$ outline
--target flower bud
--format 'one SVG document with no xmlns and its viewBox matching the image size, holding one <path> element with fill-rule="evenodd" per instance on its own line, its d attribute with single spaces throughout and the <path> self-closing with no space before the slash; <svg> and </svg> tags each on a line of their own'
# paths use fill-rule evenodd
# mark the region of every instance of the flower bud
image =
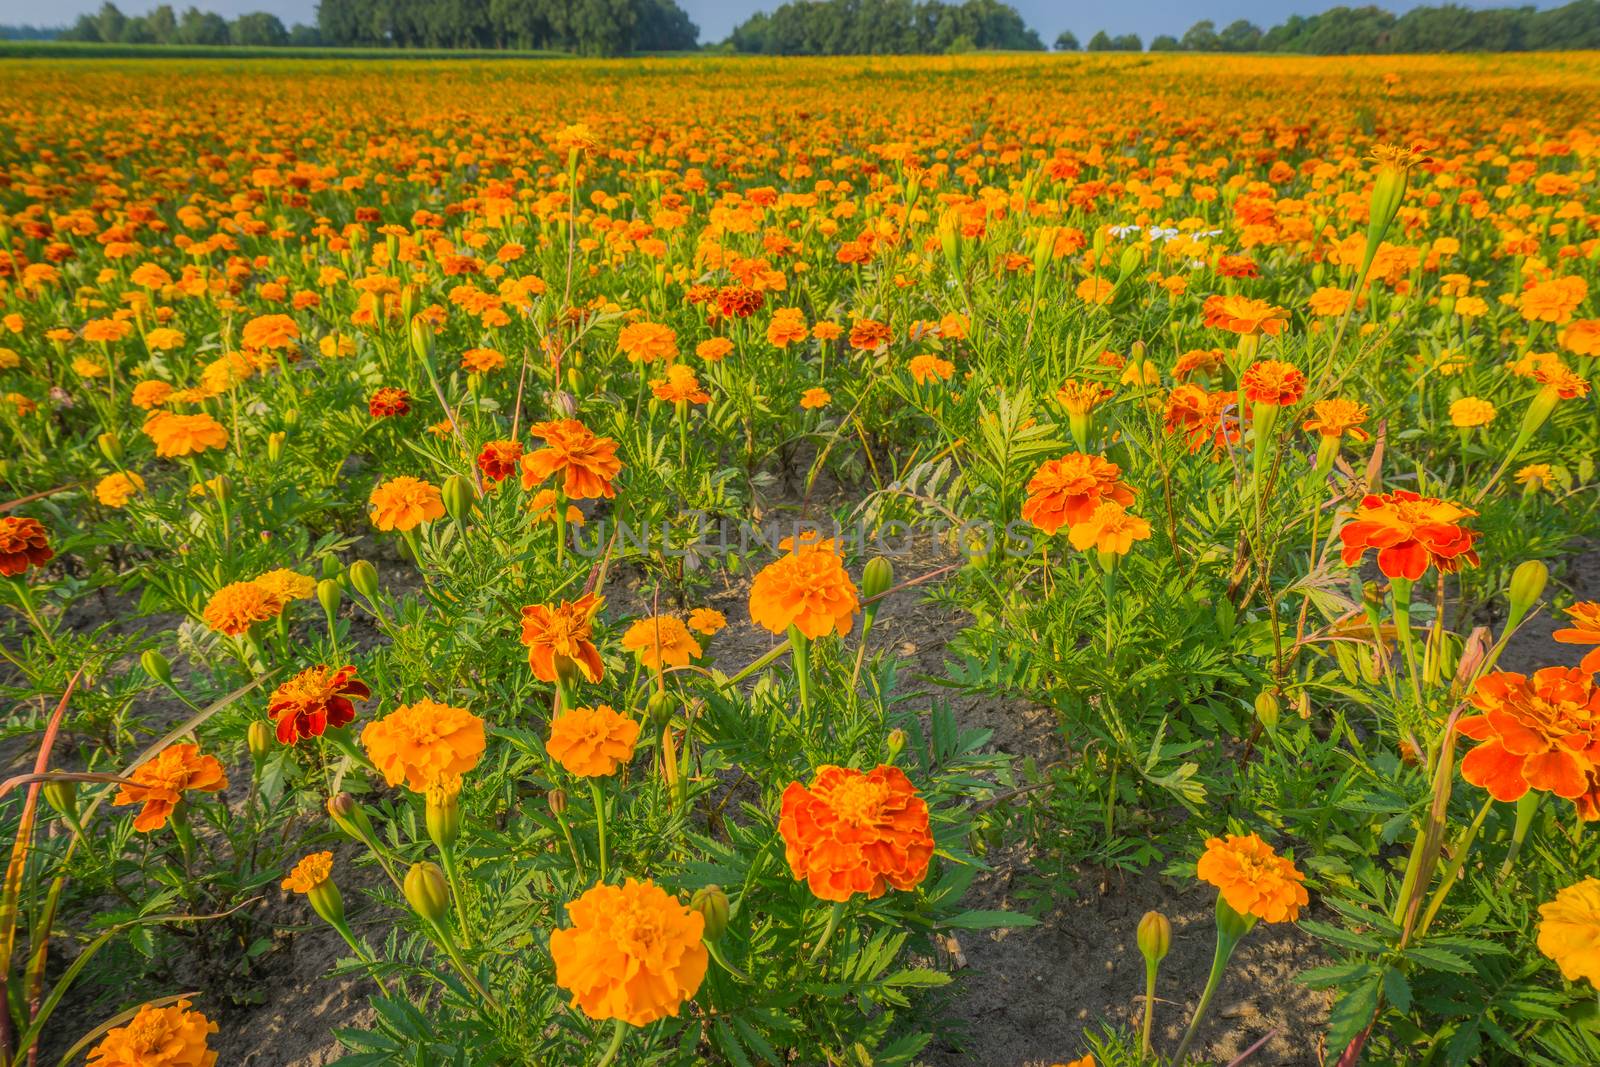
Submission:
<svg viewBox="0 0 1600 1067">
<path fill-rule="evenodd" d="M 414 316 L 408 320 L 410 324 L 410 341 L 413 352 L 419 360 L 430 361 L 434 347 L 434 337 L 432 327 L 424 320 Z"/>
<path fill-rule="evenodd" d="M 281 420 L 286 427 L 291 429 L 297 426 L 299 417 L 299 408 L 291 407 L 282 411 L 280 416 Z"/>
<path fill-rule="evenodd" d="M 414 328 L 414 320 L 420 306 L 420 292 L 417 286 L 413 284 L 408 284 L 402 288 L 400 302 L 403 321 Z M 392 246 L 390 250 L 392 264 L 394 255 L 397 254 L 397 244 L 394 235 L 390 235 Z"/>
<path fill-rule="evenodd" d="M 345 913 L 343 898 L 336 884 L 329 878 L 312 888 L 306 895 L 316 914 L 331 926 L 338 927 L 344 923 Z"/>
<path fill-rule="evenodd" d="M 886 741 L 886 745 L 888 753 L 888 762 L 892 764 L 905 749 L 907 742 L 907 735 L 903 729 L 895 728 L 889 732 Z"/>
<path fill-rule="evenodd" d="M 426 790 L 425 811 L 425 822 L 430 839 L 442 852 L 452 848 L 459 836 L 461 821 L 458 788 L 434 787 Z"/>
<path fill-rule="evenodd" d="M 674 696 L 665 690 L 658 690 L 652 694 L 647 703 L 647 718 L 654 729 L 659 730 L 664 729 L 677 707 L 678 701 Z"/>
<path fill-rule="evenodd" d="M 568 804 L 568 798 L 564 789 L 554 788 L 548 791 L 546 795 L 547 803 L 552 814 L 559 817 L 566 811 Z"/>
<path fill-rule="evenodd" d="M 365 842 L 371 839 L 371 825 L 363 807 L 347 792 L 342 792 L 329 799 L 327 809 L 331 819 L 343 833 L 355 840 Z"/>
<path fill-rule="evenodd" d="M 552 407 L 564 417 L 570 418 L 576 416 L 578 409 L 576 400 L 572 393 L 562 390 L 557 390 L 552 397 Z"/>
<path fill-rule="evenodd" d="M 286 434 L 284 431 L 274 431 L 267 436 L 267 457 L 269 464 L 276 464 L 281 461 Z"/>
<path fill-rule="evenodd" d="M 1153 966 L 1160 963 L 1170 951 L 1172 933 L 1170 921 L 1161 912 L 1148 910 L 1139 922 L 1136 933 L 1136 943 L 1147 964 Z"/>
<path fill-rule="evenodd" d="M 358 592 L 370 601 L 375 601 L 378 594 L 378 578 L 376 568 L 371 562 L 364 560 L 358 560 L 350 565 L 348 573 L 351 584 Z"/>
<path fill-rule="evenodd" d="M 172 677 L 170 663 L 158 650 L 149 649 L 141 654 L 141 666 L 145 673 L 153 680 L 162 684 L 170 686 Z"/>
<path fill-rule="evenodd" d="M 865 601 L 882 595 L 892 587 L 894 580 L 894 568 L 889 559 L 879 555 L 868 561 L 862 573 L 861 595 Z"/>
<path fill-rule="evenodd" d="M 1521 621 L 1543 593 L 1549 577 L 1548 567 L 1541 561 L 1529 560 L 1522 563 L 1514 570 L 1509 587 L 1510 617 L 1508 621 L 1508 629 Z"/>
<path fill-rule="evenodd" d="M 321 564 L 321 577 L 325 579 L 336 579 L 340 578 L 341 566 L 337 557 L 330 554 L 322 557 Z"/>
<path fill-rule="evenodd" d="M 1271 690 L 1262 690 L 1256 697 L 1254 703 L 1256 713 L 1258 720 L 1268 733 L 1274 732 L 1278 724 L 1281 707 L 1278 697 Z"/>
<path fill-rule="evenodd" d="M 476 501 L 476 493 L 471 482 L 462 475 L 454 474 L 445 480 L 442 489 L 442 497 L 450 516 L 458 525 L 463 523 L 471 508 Z"/>
<path fill-rule="evenodd" d="M 331 578 L 323 578 L 317 583 L 316 592 L 317 598 L 331 624 L 332 620 L 339 609 L 342 599 L 342 588 L 337 581 Z"/>
<path fill-rule="evenodd" d="M 44 783 L 41 791 L 47 803 L 68 823 L 75 823 L 77 818 L 77 782 L 69 780 L 49 780 Z"/>
<path fill-rule="evenodd" d="M 443 871 L 438 865 L 430 861 L 421 861 L 412 865 L 405 876 L 403 883 L 404 894 L 409 904 L 418 915 L 430 923 L 438 924 L 445 918 L 449 907 L 449 895 L 448 884 Z"/>
<path fill-rule="evenodd" d="M 123 454 L 123 449 L 120 439 L 115 433 L 107 432 L 100 434 L 97 439 L 98 446 L 106 459 L 114 465 L 120 466 Z"/>
<path fill-rule="evenodd" d="M 253 761 L 258 764 L 264 761 L 271 752 L 274 735 L 273 729 L 267 721 L 258 719 L 251 722 L 247 730 L 247 740 L 249 751 Z"/>
<path fill-rule="evenodd" d="M 700 913 L 704 919 L 704 939 L 710 941 L 718 941 L 725 935 L 729 922 L 729 900 L 725 892 L 716 884 L 703 887 L 694 893 L 689 904 L 690 909 Z"/>
</svg>

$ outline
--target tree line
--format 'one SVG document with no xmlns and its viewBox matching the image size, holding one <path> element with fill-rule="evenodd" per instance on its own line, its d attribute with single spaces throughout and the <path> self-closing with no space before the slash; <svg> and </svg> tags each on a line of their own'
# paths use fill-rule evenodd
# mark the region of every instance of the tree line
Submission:
<svg viewBox="0 0 1600 1067">
<path fill-rule="evenodd" d="M 1028 27 L 1016 9 L 998 0 L 967 0 L 959 4 L 925 0 L 790 0 L 769 13 L 757 13 L 734 28 L 724 47 L 736 52 L 781 55 L 895 54 L 961 52 L 975 49 L 1042 50 L 1044 45 L 1037 33 Z"/>
<path fill-rule="evenodd" d="M 231 20 L 191 6 L 180 14 L 166 3 L 143 15 L 127 16 L 110 1 L 57 35 L 59 40 L 127 44 L 273 47 L 296 46 L 554 50 L 589 55 L 613 55 L 631 52 L 697 49 L 699 29 L 673 0 L 320 0 L 316 24 L 286 27 L 277 16 L 264 12 L 247 13 Z"/>
<path fill-rule="evenodd" d="M 1247 20 L 1236 20 L 1219 30 L 1212 20 L 1200 20 L 1179 38 L 1164 33 L 1152 39 L 1149 51 L 1238 52 L 1271 52 L 1330 55 L 1400 53 L 1499 52 L 1600 49 L 1600 0 L 1578 0 L 1544 12 L 1531 7 L 1476 9 L 1453 4 L 1414 8 L 1399 17 L 1377 6 L 1336 7 L 1315 16 L 1292 16 L 1265 31 Z M 1088 42 L 1088 51 L 1142 51 L 1144 46 L 1136 33 L 1112 37 L 1102 30 Z M 1055 41 L 1055 49 L 1077 51 L 1081 47 L 1075 35 L 1064 31 Z"/>
</svg>

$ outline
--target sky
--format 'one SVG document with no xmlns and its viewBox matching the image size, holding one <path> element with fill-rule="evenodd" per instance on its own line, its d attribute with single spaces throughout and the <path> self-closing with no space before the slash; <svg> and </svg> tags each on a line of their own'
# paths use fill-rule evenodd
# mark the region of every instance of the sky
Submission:
<svg viewBox="0 0 1600 1067">
<path fill-rule="evenodd" d="M 1240 17 L 1266 28 L 1293 14 L 1309 15 L 1339 4 L 1340 0 L 1122 0 L 1110 6 L 1101 0 L 1010 0 L 1048 45 L 1065 28 L 1084 42 L 1100 28 L 1112 34 L 1138 32 L 1147 45 L 1152 36 L 1166 32 L 1178 37 L 1197 20 L 1209 17 L 1219 28 Z M 703 43 L 724 39 L 733 26 L 755 11 L 772 9 L 782 0 L 677 0 L 700 28 Z M 53 0 L 45 5 L 36 0 L 0 0 L 0 23 L 59 25 L 73 22 L 80 13 L 96 11 L 102 0 Z M 265 10 L 278 15 L 286 24 L 315 21 L 316 0 L 168 0 L 180 11 L 191 4 L 231 17 L 250 11 Z M 1352 7 L 1372 2 L 1398 13 L 1425 0 L 1342 0 Z M 158 0 L 124 0 L 118 5 L 126 14 L 139 14 L 157 5 Z M 1522 6 L 1530 0 L 1464 0 L 1467 7 Z M 1558 6 L 1566 0 L 1531 0 L 1539 8 Z"/>
</svg>

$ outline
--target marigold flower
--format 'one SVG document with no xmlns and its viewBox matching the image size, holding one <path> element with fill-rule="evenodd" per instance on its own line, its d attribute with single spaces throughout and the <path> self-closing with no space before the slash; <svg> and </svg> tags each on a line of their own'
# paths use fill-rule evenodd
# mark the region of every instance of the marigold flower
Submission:
<svg viewBox="0 0 1600 1067">
<path fill-rule="evenodd" d="M 1241 433 L 1236 407 L 1236 396 L 1232 391 L 1209 392 L 1194 383 L 1185 382 L 1173 387 L 1167 398 L 1164 419 L 1165 430 L 1169 433 L 1180 431 L 1185 434 L 1188 449 L 1192 454 L 1209 443 L 1220 453 L 1239 440 Z"/>
<path fill-rule="evenodd" d="M 284 602 L 310 598 L 315 592 L 317 583 L 315 579 L 287 568 L 279 568 L 262 575 L 255 579 L 255 583 L 272 596 Z"/>
<path fill-rule="evenodd" d="M 872 319 L 863 318 L 855 321 L 850 331 L 848 341 L 852 348 L 865 351 L 875 350 L 887 344 L 892 336 L 888 325 Z M 812 334 L 820 338 L 824 337 L 820 325 Z"/>
<path fill-rule="evenodd" d="M 486 443 L 477 457 L 477 466 L 484 476 L 492 482 L 500 482 L 518 469 L 518 465 L 523 453 L 523 447 L 519 442 L 511 440 L 496 440 Z"/>
<path fill-rule="evenodd" d="M 1028 499 L 1021 506 L 1021 517 L 1051 536 L 1064 525 L 1071 525 L 1089 518 L 1101 503 L 1108 500 L 1129 506 L 1134 500 L 1134 492 L 1120 481 L 1120 467 L 1097 455 L 1075 452 L 1042 464 L 1027 484 Z"/>
<path fill-rule="evenodd" d="M 1581 356 L 1600 356 L 1600 319 L 1587 319 L 1572 321 L 1563 331 L 1559 338 L 1561 346 L 1571 353 Z"/>
<path fill-rule="evenodd" d="M 117 342 L 129 337 L 134 331 L 133 324 L 123 319 L 94 319 L 85 324 L 82 331 L 83 340 L 106 343 Z"/>
<path fill-rule="evenodd" d="M 1203 304 L 1204 325 L 1248 336 L 1263 335 L 1274 336 L 1281 331 L 1290 316 L 1286 310 L 1263 301 L 1233 294 L 1209 296 Z"/>
<path fill-rule="evenodd" d="M 574 602 L 562 601 L 553 606 L 537 605 L 523 607 L 521 615 L 521 643 L 528 647 L 529 663 L 536 679 L 547 682 L 556 682 L 563 671 L 574 668 L 589 682 L 597 682 L 603 677 L 604 669 L 597 649 L 592 640 L 594 618 L 603 606 L 605 598 L 588 592 Z"/>
<path fill-rule="evenodd" d="M 641 728 L 639 721 L 606 705 L 592 707 L 575 707 L 560 712 L 551 721 L 551 734 L 546 746 L 547 752 L 569 773 L 579 777 L 600 777 L 613 775 L 632 759 Z"/>
<path fill-rule="evenodd" d="M 361 742 L 373 764 L 391 786 L 402 784 L 414 792 L 423 793 L 447 777 L 465 775 L 476 766 L 486 747 L 485 725 L 483 720 L 466 709 L 423 698 L 412 704 L 400 706 L 386 716 L 368 723 L 361 733 Z"/>
<path fill-rule="evenodd" d="M 1391 493 L 1367 495 L 1340 532 L 1343 562 L 1348 566 L 1357 566 L 1368 547 L 1377 549 L 1378 567 L 1389 578 L 1419 579 L 1431 564 L 1446 573 L 1454 573 L 1463 561 L 1477 566 L 1480 557 L 1472 546 L 1481 534 L 1460 525 L 1460 520 L 1478 514 L 1474 511 L 1437 498 L 1423 497 L 1411 491 L 1399 490 Z"/>
<path fill-rule="evenodd" d="M 1588 381 L 1557 360 L 1536 368 L 1531 376 L 1542 385 L 1545 391 L 1552 393 L 1560 399 L 1574 399 L 1588 394 L 1590 387 Z"/>
<path fill-rule="evenodd" d="M 622 886 L 598 884 L 566 906 L 572 926 L 550 932 L 550 952 L 556 967 L 556 983 L 573 994 L 572 1003 L 594 1020 L 619 1019 L 633 1026 L 644 1026 L 665 1017 L 678 1015 L 682 1004 L 694 996 L 704 978 L 709 956 L 703 943 L 704 917 L 655 884 L 628 878 Z"/>
<path fill-rule="evenodd" d="M 430 483 L 410 476 L 399 476 L 375 487 L 369 497 L 371 522 L 380 530 L 410 531 L 425 522 L 431 522 L 443 516 L 446 511 L 439 488 Z"/>
<path fill-rule="evenodd" d="M 622 648 L 636 653 L 642 665 L 657 670 L 663 666 L 685 666 L 702 653 L 702 648 L 690 633 L 684 622 L 674 616 L 664 615 L 645 618 L 633 623 L 623 636 Z"/>
<path fill-rule="evenodd" d="M 733 352 L 734 346 L 732 341 L 723 337 L 714 337 L 699 343 L 696 347 L 696 356 L 708 362 L 718 362 Z"/>
<path fill-rule="evenodd" d="M 309 854 L 302 858 L 280 883 L 280 889 L 302 894 L 308 894 L 331 879 L 333 868 L 333 854 L 330 850 Z"/>
<path fill-rule="evenodd" d="M 1449 415 L 1453 426 L 1462 429 L 1469 429 L 1487 425 L 1492 422 L 1496 414 L 1494 404 L 1476 397 L 1461 397 L 1451 403 L 1449 410 Z"/>
<path fill-rule="evenodd" d="M 1347 434 L 1355 440 L 1364 442 L 1372 436 L 1360 426 L 1369 416 L 1366 405 L 1345 398 L 1332 398 L 1315 402 L 1313 406 L 1313 417 L 1302 423 L 1302 429 L 1308 432 L 1315 432 L 1326 438 L 1339 438 Z"/>
<path fill-rule="evenodd" d="M 650 384 L 653 396 L 667 403 L 685 403 L 704 404 L 710 401 L 710 395 L 702 389 L 693 368 L 680 364 L 674 364 L 668 368 L 666 379 L 652 379 Z"/>
<path fill-rule="evenodd" d="M 782 798 L 779 827 L 794 878 L 805 881 L 818 899 L 842 902 L 861 892 L 875 899 L 890 889 L 909 890 L 923 882 L 934 848 L 927 805 L 905 774 L 895 766 L 880 766 L 868 772 L 828 765 L 819 768 L 809 788 L 796 781 L 787 786 Z"/>
<path fill-rule="evenodd" d="M 262 351 L 291 348 L 301 335 L 298 325 L 288 315 L 272 314 L 253 318 L 245 324 L 242 333 L 242 343 L 245 347 Z"/>
<path fill-rule="evenodd" d="M 1270 359 L 1253 362 L 1243 373 L 1240 381 L 1241 389 L 1247 400 L 1254 404 L 1281 406 L 1293 406 L 1303 397 L 1307 384 L 1303 373 L 1293 365 L 1283 361 Z"/>
<path fill-rule="evenodd" d="M 162 406 L 173 393 L 173 387 L 167 382 L 156 380 L 146 380 L 135 384 L 130 401 L 134 406 L 146 410 Z"/>
<path fill-rule="evenodd" d="M 1525 288 L 1518 301 L 1522 317 L 1529 322 L 1565 323 L 1571 318 L 1572 314 L 1588 295 L 1588 284 L 1582 277 L 1569 276 L 1531 284 Z"/>
<path fill-rule="evenodd" d="M 535 524 L 555 521 L 559 494 L 555 489 L 546 488 L 537 491 L 528 499 L 527 508 Z M 576 505 L 568 503 L 565 507 L 565 517 L 568 525 L 583 527 L 585 520 L 582 512 Z"/>
<path fill-rule="evenodd" d="M 1055 397 L 1058 403 L 1071 415 L 1088 415 L 1100 404 L 1114 395 L 1114 390 L 1098 382 L 1069 379 L 1056 392 Z"/>
<path fill-rule="evenodd" d="M 1123 555 L 1130 551 L 1134 541 L 1149 539 L 1151 529 L 1147 521 L 1126 511 L 1123 504 L 1115 500 L 1106 500 L 1098 505 L 1090 515 L 1069 528 L 1069 541 L 1077 550 L 1086 551 L 1093 546 L 1102 558 Z"/>
<path fill-rule="evenodd" d="M 209 1035 L 218 1032 L 218 1025 L 198 1011 L 190 1010 L 191 1001 L 185 998 L 164 1007 L 146 1005 L 124 1026 L 111 1029 L 101 1041 L 88 1055 L 87 1067 L 214 1067 L 219 1055 L 208 1047 Z"/>
<path fill-rule="evenodd" d="M 813 410 L 826 406 L 832 399 L 831 394 L 825 389 L 818 387 L 814 387 L 806 390 L 802 395 L 800 402 L 800 407 L 805 410 Z"/>
<path fill-rule="evenodd" d="M 678 358 L 679 353 L 675 331 L 663 324 L 645 321 L 625 325 L 618 336 L 618 349 L 623 352 L 631 363 L 670 362 Z"/>
<path fill-rule="evenodd" d="M 369 415 L 373 418 L 397 417 L 407 415 L 410 410 L 410 394 L 406 389 L 395 387 L 382 387 L 375 391 L 368 401 Z"/>
<path fill-rule="evenodd" d="M 1255 833 L 1208 839 L 1204 853 L 1197 864 L 1196 874 L 1202 880 L 1218 888 L 1226 904 L 1240 915 L 1270 922 L 1296 921 L 1300 907 L 1309 904 L 1309 896 L 1302 884 L 1304 876 L 1289 859 L 1280 856 Z"/>
<path fill-rule="evenodd" d="M 134 495 L 145 490 L 145 483 L 142 477 L 134 472 L 116 472 L 99 479 L 95 487 L 96 498 L 102 505 L 112 508 L 123 508 Z"/>
<path fill-rule="evenodd" d="M 712 636 L 726 628 L 727 621 L 722 612 L 709 608 L 696 608 L 691 611 L 688 618 L 688 627 L 706 636 Z"/>
<path fill-rule="evenodd" d="M 461 362 L 462 368 L 472 373 L 487 374 L 504 368 L 507 363 L 505 356 L 492 348 L 470 348 L 462 353 Z"/>
<path fill-rule="evenodd" d="M 210 597 L 202 612 L 202 618 L 213 631 L 229 636 L 238 636 L 246 633 L 254 624 L 276 618 L 284 607 L 284 598 L 254 581 L 232 582 L 220 588 Z"/>
<path fill-rule="evenodd" d="M 557 473 L 562 475 L 562 492 L 569 499 L 576 500 L 615 496 L 613 481 L 622 469 L 622 463 L 615 455 L 618 443 L 611 438 L 598 436 L 574 418 L 534 424 L 529 433 L 545 442 L 546 446 L 521 457 L 521 485 L 524 490 L 530 490 Z"/>
<path fill-rule="evenodd" d="M 227 779 L 221 764 L 214 756 L 200 756 L 198 744 L 175 744 L 168 747 L 133 770 L 113 801 L 116 806 L 135 804 L 144 805 L 132 824 L 136 831 L 146 833 L 161 829 L 186 791 L 216 792 L 227 788 Z"/>
<path fill-rule="evenodd" d="M 1321 317 L 1330 317 L 1342 315 L 1351 308 L 1352 294 L 1346 289 L 1324 287 L 1316 290 L 1308 300 L 1307 305 L 1314 314 Z"/>
<path fill-rule="evenodd" d="M 850 632 L 859 606 L 859 595 L 832 543 L 814 541 L 797 545 L 757 574 L 752 584 L 748 604 L 753 621 L 775 634 L 782 635 L 792 626 L 807 638 L 815 639 L 835 632 L 842 636 Z"/>
<path fill-rule="evenodd" d="M 1570 981 L 1585 980 L 1600 989 L 1600 879 L 1590 877 L 1560 890 L 1553 900 L 1538 907 L 1541 918 L 1536 941 L 1540 952 L 1558 965 L 1564 978 Z"/>
<path fill-rule="evenodd" d="M 142 430 L 154 443 L 156 454 L 164 458 L 176 458 L 199 454 L 208 450 L 225 448 L 229 441 L 228 431 L 208 413 L 186 414 L 159 412 L 146 419 Z"/>
<path fill-rule="evenodd" d="M 50 547 L 48 533 L 43 525 L 35 518 L 0 515 L 0 575 L 11 577 L 22 574 L 31 567 L 42 566 L 54 557 L 54 550 Z"/>
<path fill-rule="evenodd" d="M 949 380 L 954 373 L 955 368 L 953 363 L 930 354 L 922 354 L 912 358 L 907 365 L 907 369 L 916 384 L 922 385 L 932 380 Z"/>
<path fill-rule="evenodd" d="M 1530 788 L 1574 801 L 1583 820 L 1600 819 L 1600 693 L 1592 676 L 1579 668 L 1545 667 L 1529 677 L 1515 672 L 1494 672 L 1478 679 L 1471 701 L 1484 714 L 1461 718 L 1455 727 L 1460 734 L 1479 742 L 1460 762 L 1463 779 L 1484 789 L 1498 801 L 1518 801 Z"/>
<path fill-rule="evenodd" d="M 1552 636 L 1557 643 L 1598 646 L 1585 654 L 1578 668 L 1591 674 L 1600 673 L 1600 602 L 1588 601 L 1576 603 L 1565 609 L 1571 625 L 1555 631 Z"/>
<path fill-rule="evenodd" d="M 322 736 L 328 727 L 338 728 L 353 722 L 355 711 L 352 701 L 369 699 L 371 689 L 356 677 L 356 669 L 352 665 L 334 669 L 319 664 L 304 670 L 277 686 L 268 701 L 268 715 L 276 724 L 276 736 L 281 744 L 294 744 L 303 739 Z"/>
</svg>

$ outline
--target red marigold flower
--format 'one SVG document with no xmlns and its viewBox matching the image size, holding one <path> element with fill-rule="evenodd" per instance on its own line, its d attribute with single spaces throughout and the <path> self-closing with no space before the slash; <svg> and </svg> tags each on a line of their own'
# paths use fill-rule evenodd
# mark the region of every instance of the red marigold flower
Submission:
<svg viewBox="0 0 1600 1067">
<path fill-rule="evenodd" d="M 21 574 L 32 566 L 41 566 L 54 557 L 46 529 L 39 521 L 28 517 L 0 516 L 0 574 L 9 577 Z"/>
<path fill-rule="evenodd" d="M 1125 506 L 1133 504 L 1134 492 L 1119 481 L 1120 467 L 1101 456 L 1076 452 L 1045 462 L 1033 475 L 1026 488 L 1029 497 L 1022 505 L 1021 516 L 1049 535 L 1055 534 L 1060 527 L 1083 521 L 1104 501 L 1114 501 Z"/>
<path fill-rule="evenodd" d="M 1480 560 L 1473 546 L 1480 533 L 1460 525 L 1460 520 L 1478 513 L 1450 502 L 1399 489 L 1392 493 L 1368 494 L 1340 532 L 1343 562 L 1348 566 L 1357 566 L 1368 547 L 1378 549 L 1377 564 L 1384 575 L 1413 581 L 1421 577 L 1431 563 L 1444 573 L 1456 572 L 1463 560 L 1476 566 Z"/>
<path fill-rule="evenodd" d="M 1462 777 L 1501 801 L 1517 801 L 1531 788 L 1575 801 L 1581 819 L 1600 819 L 1600 691 L 1591 675 L 1579 668 L 1546 667 L 1528 677 L 1516 672 L 1496 672 L 1478 679 L 1471 701 L 1483 714 L 1459 719 L 1457 732 L 1480 743 L 1461 760 Z"/>
<path fill-rule="evenodd" d="M 1269 359 L 1252 363 L 1243 373 L 1240 383 L 1246 399 L 1252 403 L 1279 406 L 1289 406 L 1295 404 L 1303 397 L 1307 384 L 1304 374 L 1293 365 L 1283 361 Z"/>
<path fill-rule="evenodd" d="M 366 700 L 372 695 L 370 688 L 355 677 L 356 669 L 350 665 L 334 670 L 322 665 L 304 670 L 276 687 L 269 701 L 268 714 L 277 724 L 277 739 L 284 744 L 293 744 L 302 739 L 322 736 L 328 727 L 341 727 L 353 721 L 355 711 L 352 700 Z"/>
<path fill-rule="evenodd" d="M 519 442 L 511 440 L 495 440 L 487 443 L 479 454 L 476 461 L 481 473 L 492 482 L 500 482 L 516 471 L 523 452 L 523 447 Z"/>
<path fill-rule="evenodd" d="M 384 387 L 377 390 L 370 398 L 368 406 L 370 416 L 374 418 L 394 417 L 406 415 L 410 410 L 410 394 L 406 389 L 395 387 Z"/>
<path fill-rule="evenodd" d="M 796 879 L 803 879 L 818 899 L 843 902 L 859 892 L 876 899 L 889 889 L 910 890 L 923 881 L 934 849 L 927 805 L 901 769 L 882 765 L 869 772 L 823 765 L 808 788 L 797 781 L 788 786 L 782 798 L 779 831 L 785 843 L 787 860 Z"/>
</svg>

